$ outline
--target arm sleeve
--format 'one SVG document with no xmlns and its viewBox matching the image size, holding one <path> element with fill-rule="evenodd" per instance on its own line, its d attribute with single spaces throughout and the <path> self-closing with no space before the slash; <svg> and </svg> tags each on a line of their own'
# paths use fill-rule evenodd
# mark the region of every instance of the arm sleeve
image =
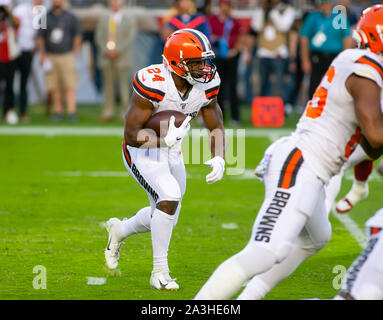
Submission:
<svg viewBox="0 0 383 320">
<path fill-rule="evenodd" d="M 310 39 L 313 35 L 313 29 L 312 14 L 309 14 L 305 20 L 304 21 L 301 30 L 300 35 L 303 37 L 309 38 Z"/>
<path fill-rule="evenodd" d="M 76 17 L 74 17 L 74 36 L 82 36 L 82 32 L 83 32 L 82 28 L 82 24 L 80 20 Z"/>
</svg>

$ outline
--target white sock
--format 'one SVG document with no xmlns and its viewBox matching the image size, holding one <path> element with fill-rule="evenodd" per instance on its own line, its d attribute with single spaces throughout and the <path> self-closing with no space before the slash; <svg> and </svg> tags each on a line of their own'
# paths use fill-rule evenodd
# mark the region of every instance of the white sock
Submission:
<svg viewBox="0 0 383 320">
<path fill-rule="evenodd" d="M 151 214 L 152 210 L 151 207 L 145 207 L 139 211 L 132 217 L 128 219 L 122 221 L 121 226 L 121 235 L 122 235 L 124 239 L 128 237 L 133 234 L 140 233 L 149 232 L 151 229 Z"/>
<path fill-rule="evenodd" d="M 355 176 L 353 180 L 353 186 L 351 187 L 355 188 L 355 187 L 360 189 L 364 189 L 366 186 L 368 182 L 368 180 L 366 181 L 360 181 L 356 179 L 355 180 Z"/>
<path fill-rule="evenodd" d="M 167 259 L 168 253 L 168 249 L 172 232 L 175 217 L 157 209 L 156 208 L 152 216 L 151 225 L 151 232 L 153 252 L 153 271 L 165 269 L 168 269 L 168 263 Z"/>
<path fill-rule="evenodd" d="M 353 205 L 366 198 L 368 194 L 368 181 L 359 181 L 354 178 L 353 184 L 351 189 L 347 195 L 346 196 Z"/>
</svg>

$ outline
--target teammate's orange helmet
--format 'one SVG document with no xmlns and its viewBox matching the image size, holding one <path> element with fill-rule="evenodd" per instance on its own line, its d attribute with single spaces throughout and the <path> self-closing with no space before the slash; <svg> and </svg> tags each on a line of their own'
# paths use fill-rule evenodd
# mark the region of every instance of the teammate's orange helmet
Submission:
<svg viewBox="0 0 383 320">
<path fill-rule="evenodd" d="M 165 66 L 172 72 L 187 80 L 192 86 L 198 82 L 203 83 L 208 83 L 214 78 L 216 71 L 216 67 L 211 60 L 216 58 L 209 41 L 205 35 L 197 30 L 193 29 L 180 29 L 171 34 L 167 39 L 164 48 L 163 58 Z M 203 66 L 203 70 L 192 71 L 193 62 Z"/>
<path fill-rule="evenodd" d="M 383 52 L 383 5 L 375 5 L 368 8 L 363 11 L 361 16 L 356 25 L 353 35 L 353 39 L 358 43 L 359 47 L 368 48 L 372 52 L 376 53 Z"/>
</svg>

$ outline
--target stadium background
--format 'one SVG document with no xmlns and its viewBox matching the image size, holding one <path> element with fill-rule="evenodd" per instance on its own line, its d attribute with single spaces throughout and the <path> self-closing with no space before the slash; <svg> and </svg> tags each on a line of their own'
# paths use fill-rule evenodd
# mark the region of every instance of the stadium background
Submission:
<svg viewBox="0 0 383 320">
<path fill-rule="evenodd" d="M 159 34 L 160 19 L 166 14 L 173 4 L 173 0 L 125 0 L 127 10 L 136 16 L 138 21 L 138 30 L 134 45 L 132 48 L 133 62 L 131 73 L 133 74 L 138 70 L 150 64 L 162 62 L 161 55 L 163 43 Z M 85 37 L 81 54 L 77 59 L 77 67 L 79 71 L 80 79 L 80 84 L 77 90 L 77 100 L 79 104 L 96 104 L 100 103 L 102 98 L 97 95 L 96 89 L 90 80 L 89 67 L 92 62 L 90 59 L 90 52 L 92 49 L 89 42 Z M 97 20 L 107 7 L 107 0 L 69 0 L 70 7 L 82 23 L 86 33 L 93 32 L 96 26 Z M 43 72 L 38 63 L 38 59 L 34 59 L 31 76 L 32 78 L 29 82 L 29 100 L 31 105 L 42 103 L 45 98 L 45 88 Z M 259 0 L 233 0 L 233 12 L 235 16 L 239 18 L 245 29 L 248 30 L 252 14 L 252 9 L 257 6 L 260 2 Z M 289 2 L 301 10 L 312 10 L 315 1 L 310 0 L 294 0 Z M 238 85 L 239 94 L 244 96 L 245 85 L 243 80 Z M 14 5 L 24 2 L 26 0 L 13 0 Z M 197 7 L 202 6 L 203 0 L 195 1 Z M 48 9 L 50 6 L 50 0 L 46 0 L 44 4 Z M 217 4 L 219 0 L 212 0 L 213 6 Z M 257 73 L 254 72 L 254 82 L 257 81 Z M 244 65 L 239 72 L 245 73 Z M 18 81 L 14 81 L 16 85 L 15 90 L 17 90 Z M 141 52 L 148 52 L 145 56 Z"/>
</svg>

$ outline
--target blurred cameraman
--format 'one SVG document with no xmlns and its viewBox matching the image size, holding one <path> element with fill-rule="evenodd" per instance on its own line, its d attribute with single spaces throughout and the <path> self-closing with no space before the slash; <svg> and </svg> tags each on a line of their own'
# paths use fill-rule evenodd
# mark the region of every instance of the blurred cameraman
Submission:
<svg viewBox="0 0 383 320">
<path fill-rule="evenodd" d="M 3 98 L 3 110 L 2 117 L 10 124 L 15 124 L 19 121 L 17 115 L 14 109 L 14 101 L 13 82 L 15 70 L 15 60 L 20 54 L 20 50 L 17 44 L 16 33 L 19 23 L 18 19 L 13 15 L 11 7 L 11 0 L 0 0 L 0 88 L 0 90 L 4 93 L 0 94 Z M 5 82 L 5 87 L 4 92 L 1 88 L 3 88 L 3 82 Z"/>
</svg>

